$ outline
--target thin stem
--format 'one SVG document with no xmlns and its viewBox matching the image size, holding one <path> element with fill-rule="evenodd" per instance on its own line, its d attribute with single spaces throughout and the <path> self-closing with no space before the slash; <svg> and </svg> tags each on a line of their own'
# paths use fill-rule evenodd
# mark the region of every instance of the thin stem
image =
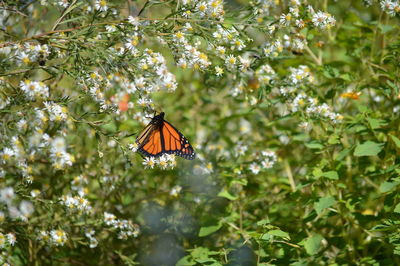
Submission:
<svg viewBox="0 0 400 266">
<path fill-rule="evenodd" d="M 293 192 L 297 191 L 296 190 L 296 186 L 291 169 L 291 168 L 287 159 L 284 159 L 284 164 L 285 170 L 287 174 L 290 185 Z"/>
<path fill-rule="evenodd" d="M 318 58 L 312 51 L 308 46 L 305 46 L 305 49 L 307 52 L 314 60 L 318 66 L 322 65 L 322 58 Z"/>
<path fill-rule="evenodd" d="M 142 8 L 138 13 L 137 16 L 139 17 L 146 8 L 148 6 L 149 2 L 149 0 L 147 0 L 143 7 Z"/>
<path fill-rule="evenodd" d="M 56 22 L 52 28 L 52 31 L 54 31 L 59 25 L 66 15 L 75 8 L 74 5 L 77 1 L 78 0 L 74 0 L 74 2 L 73 2 L 65 9 L 60 17 Z"/>
</svg>

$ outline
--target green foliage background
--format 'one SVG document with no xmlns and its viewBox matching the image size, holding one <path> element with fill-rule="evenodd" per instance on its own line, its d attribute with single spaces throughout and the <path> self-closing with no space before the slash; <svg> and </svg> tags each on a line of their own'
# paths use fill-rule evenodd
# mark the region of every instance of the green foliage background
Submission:
<svg viewBox="0 0 400 266">
<path fill-rule="evenodd" d="M 26 147 L 31 129 L 19 130 L 16 125 L 22 115 L 31 120 L 35 108 L 43 107 L 43 100 L 28 101 L 19 88 L 20 81 L 27 79 L 44 81 L 50 88 L 49 99 L 68 109 L 68 120 L 48 125 L 43 129 L 52 137 L 64 133 L 69 152 L 76 158 L 73 166 L 55 170 L 44 153 L 27 162 L 32 168 L 34 180 L 31 185 L 22 179 L 17 161 L 3 161 L 1 166 L 6 175 L 1 179 L 1 187 L 13 187 L 18 200 L 30 200 L 36 209 L 27 221 L 6 217 L 0 226 L 1 233 L 14 232 L 17 240 L 15 245 L 2 248 L 10 265 L 72 264 L 81 265 L 141 264 L 146 265 L 310 265 L 318 264 L 395 265 L 400 263 L 400 202 L 398 194 L 400 181 L 399 88 L 399 20 L 382 11 L 379 2 L 367 7 L 360 1 L 307 1 L 317 10 L 323 10 L 335 16 L 336 26 L 320 31 L 309 24 L 297 31 L 279 26 L 279 15 L 293 5 L 290 1 L 281 1 L 259 24 L 252 5 L 258 1 L 224 1 L 225 21 L 219 23 L 227 28 L 236 27 L 247 46 L 245 50 L 251 59 L 251 71 L 228 70 L 220 77 L 215 75 L 214 65 L 225 65 L 207 46 L 207 42 L 213 43 L 214 20 L 199 17 L 187 21 L 178 19 L 182 1 L 114 1 L 107 3 L 119 12 L 115 15 L 110 11 L 85 14 L 82 10 L 85 5 L 94 6 L 91 2 L 71 1 L 75 7 L 67 12 L 55 3 L 43 7 L 38 1 L 6 1 L 0 7 L 8 10 L 15 19 L 11 27 L 3 19 L 0 47 L 33 42 L 60 48 L 67 56 L 61 57 L 51 53 L 43 65 L 38 61 L 26 65 L 17 63 L 5 50 L 0 54 L 1 98 L 11 100 L 0 111 L 0 150 L 10 146 L 10 137 L 16 135 Z M 127 55 L 116 57 L 106 50 L 121 41 L 130 28 L 121 27 L 117 33 L 97 38 L 107 24 L 125 23 L 127 15 L 138 14 L 144 19 L 161 19 L 153 23 L 139 25 L 145 36 L 138 46 L 141 51 L 147 48 L 164 55 L 169 71 L 175 75 L 178 86 L 175 92 L 159 91 L 151 94 L 154 104 L 142 107 L 135 102 L 142 94 L 131 95 L 134 107 L 125 112 L 116 113 L 110 109 L 100 112 L 99 105 L 87 94 L 79 79 L 95 70 L 106 78 L 108 74 L 118 72 L 135 81 L 140 73 L 138 58 Z M 166 112 L 166 119 L 177 127 L 193 143 L 198 155 L 194 162 L 178 158 L 174 169 L 146 169 L 139 154 L 131 152 L 128 148 L 144 125 L 138 117 L 144 118 L 143 110 L 150 114 L 153 110 Z M 343 117 L 338 124 L 323 117 L 310 115 L 304 110 L 289 112 L 283 107 L 289 100 L 275 91 L 286 84 L 290 68 L 306 64 L 315 78 L 314 82 L 301 85 L 299 90 L 322 103 L 326 103 Z M 212 67 L 205 69 L 181 69 L 176 66 L 176 52 L 180 48 L 173 36 L 189 21 L 194 29 L 188 40 L 201 42 L 200 47 L 212 62 Z M 69 213 L 59 202 L 59 197 L 71 193 L 71 179 L 83 174 L 89 179 L 87 197 L 93 209 L 93 214 Z M 287 49 L 272 59 L 262 54 L 262 44 L 284 35 L 300 35 L 308 41 L 308 47 L 300 52 Z M 123 219 L 129 219 L 139 226 L 140 232 L 136 238 L 118 239 L 114 231 L 104 224 L 103 212 L 110 212 Z M 49 245 L 38 239 L 38 230 L 62 228 L 69 237 L 64 246 Z M 278 158 L 273 167 L 254 174 L 249 168 L 253 162 L 259 162 L 264 150 L 273 150 Z M 252 85 L 257 68 L 267 63 L 276 71 L 275 81 Z M 91 249 L 83 231 L 95 229 L 98 246 Z M 63 22 L 56 28 L 59 32 L 32 38 L 28 37 L 52 31 L 54 24 L 64 13 Z M 240 83 L 244 89 L 237 97 L 229 91 Z M 249 148 L 243 155 L 237 156 L 237 145 L 245 145 Z M 268 33 L 268 22 L 280 28 L 275 35 Z M 183 188 L 177 195 L 169 193 L 175 185 Z M 109 96 L 118 93 L 119 86 L 104 93 Z M 39 197 L 30 196 L 31 189 L 38 189 L 41 193 Z M 298 127 L 301 122 L 307 122 L 309 131 Z M 157 42 L 157 35 L 165 39 L 166 46 Z M 114 176 L 112 183 L 104 181 L 103 176 Z M 234 56 L 243 55 L 245 51 L 233 51 Z M 7 213 L 7 205 L 2 202 L 1 209 Z M 305 12 L 307 4 L 301 4 L 300 10 Z M 343 94 L 352 93 L 352 98 Z"/>
</svg>

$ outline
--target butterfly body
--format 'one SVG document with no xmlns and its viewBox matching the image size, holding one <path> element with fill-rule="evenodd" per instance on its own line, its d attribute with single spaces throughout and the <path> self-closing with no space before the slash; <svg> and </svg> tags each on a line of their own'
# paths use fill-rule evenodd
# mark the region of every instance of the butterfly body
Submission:
<svg viewBox="0 0 400 266">
<path fill-rule="evenodd" d="M 191 160 L 195 159 L 195 153 L 193 148 L 185 137 L 174 127 L 168 122 L 164 120 L 165 113 L 161 112 L 159 115 L 155 115 L 150 122 L 138 136 L 136 139 L 136 143 L 138 144 L 138 152 L 147 157 L 158 157 L 164 154 L 174 154 L 183 158 Z"/>
</svg>

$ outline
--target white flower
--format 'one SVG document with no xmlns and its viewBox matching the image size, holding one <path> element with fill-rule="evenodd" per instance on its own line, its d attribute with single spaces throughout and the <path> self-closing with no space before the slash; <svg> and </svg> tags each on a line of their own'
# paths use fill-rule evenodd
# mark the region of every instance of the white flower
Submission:
<svg viewBox="0 0 400 266">
<path fill-rule="evenodd" d="M 225 60 L 225 64 L 229 67 L 231 67 L 235 66 L 235 65 L 237 61 L 237 60 L 233 55 L 229 55 Z"/>
<path fill-rule="evenodd" d="M 135 53 L 137 52 L 137 48 L 136 47 L 139 43 L 139 39 L 140 39 L 138 35 L 132 35 L 129 39 L 128 37 L 126 44 L 125 42 L 125 47 L 130 51 L 133 53 Z"/>
<path fill-rule="evenodd" d="M 333 16 L 328 13 L 320 11 L 317 12 L 317 13 L 313 15 L 312 20 L 313 23 L 315 27 L 319 27 L 321 29 L 329 28 L 335 25 L 336 21 Z"/>
<path fill-rule="evenodd" d="M 116 31 L 117 29 L 118 28 L 114 25 L 106 25 L 105 27 L 108 33 L 111 33 Z"/>
<path fill-rule="evenodd" d="M 154 168 L 154 167 L 156 163 L 155 159 L 153 158 L 155 157 L 147 157 L 143 160 L 142 164 L 146 167 L 144 168 L 152 168 L 150 169 Z"/>
<path fill-rule="evenodd" d="M 108 10 L 107 1 L 103 0 L 96 0 L 95 6 L 96 10 L 103 11 L 104 11 L 104 12 Z"/>
<path fill-rule="evenodd" d="M 248 150 L 248 146 L 242 143 L 238 143 L 235 147 L 235 152 L 236 156 L 240 156 L 246 154 L 244 153 Z"/>
<path fill-rule="evenodd" d="M 110 213 L 104 212 L 104 221 L 106 225 L 111 225 L 115 223 L 116 217 L 115 215 Z"/>
<path fill-rule="evenodd" d="M 16 152 L 14 150 L 7 147 L 5 147 L 0 153 L 0 159 L 4 162 L 2 163 L 6 162 L 16 155 Z"/>
<path fill-rule="evenodd" d="M 249 170 L 254 174 L 258 174 L 260 172 L 261 168 L 257 163 L 252 163 L 251 165 L 250 163 Z"/>
<path fill-rule="evenodd" d="M 94 248 L 97 247 L 98 243 L 97 239 L 93 237 L 90 237 L 89 239 L 90 241 L 89 246 L 90 248 Z"/>
<path fill-rule="evenodd" d="M 186 43 L 187 42 L 185 38 L 185 34 L 183 32 L 179 31 L 175 33 L 174 32 L 173 39 L 174 41 L 182 43 Z"/>
<path fill-rule="evenodd" d="M 3 233 L 0 232 L 0 248 L 4 248 L 6 243 L 6 238 Z"/>
<path fill-rule="evenodd" d="M 41 194 L 40 190 L 36 189 L 33 189 L 30 193 L 30 194 L 33 198 L 37 197 Z"/>
<path fill-rule="evenodd" d="M 57 122 L 64 121 L 68 118 L 67 113 L 67 108 L 65 107 L 63 107 L 55 103 L 51 102 L 44 102 L 45 107 L 49 114 L 49 120 Z"/>
<path fill-rule="evenodd" d="M 280 17 L 280 21 L 279 19 L 280 24 L 285 26 L 289 26 L 292 20 L 292 14 L 290 13 L 286 13 L 288 14 L 282 14 Z"/>
<path fill-rule="evenodd" d="M 34 207 L 32 203 L 31 202 L 26 200 L 22 200 L 19 206 L 19 211 L 20 209 L 21 214 L 27 218 L 31 216 L 31 215 L 34 211 Z"/>
<path fill-rule="evenodd" d="M 65 8 L 69 6 L 69 4 L 70 4 L 68 0 L 59 0 L 58 3 L 58 5 Z"/>
<path fill-rule="evenodd" d="M 133 152 L 137 152 L 138 148 L 138 144 L 136 143 L 132 143 L 134 144 L 128 144 L 128 149 L 132 151 Z"/>
<path fill-rule="evenodd" d="M 49 89 L 43 82 L 39 82 L 35 81 L 26 80 L 20 82 L 20 88 L 28 99 L 33 100 L 37 98 L 45 98 L 49 97 Z"/>
<path fill-rule="evenodd" d="M 52 147 L 51 148 L 53 153 L 57 152 L 61 152 L 65 151 L 66 148 L 65 139 L 61 137 L 57 137 L 53 139 L 51 143 Z"/>
<path fill-rule="evenodd" d="M 14 246 L 14 245 L 16 242 L 16 236 L 12 233 L 7 233 L 6 237 L 7 236 L 8 243 L 12 246 Z"/>
<path fill-rule="evenodd" d="M 50 232 L 51 242 L 51 243 L 57 246 L 63 246 L 67 240 L 67 234 L 62 230 L 53 230 Z"/>
<path fill-rule="evenodd" d="M 6 187 L 0 190 L 0 202 L 7 203 L 5 204 L 10 204 L 14 197 L 14 189 L 11 187 Z"/>
<path fill-rule="evenodd" d="M 157 161 L 158 165 L 163 169 L 169 168 L 168 167 L 168 158 L 164 155 L 163 155 L 159 157 Z"/>
<path fill-rule="evenodd" d="M 128 19 L 129 23 L 130 23 L 134 26 L 138 26 L 140 23 L 139 17 L 137 17 L 129 16 Z"/>
<path fill-rule="evenodd" d="M 182 189 L 182 187 L 178 185 L 177 185 L 173 187 L 170 192 L 170 195 L 174 197 L 177 197 L 180 193 Z"/>
<path fill-rule="evenodd" d="M 20 51 L 16 54 L 16 58 L 21 62 L 25 64 L 27 64 L 31 63 L 31 62 L 36 60 L 36 58 L 32 55 L 28 54 L 24 52 L 20 52 Z"/>
<path fill-rule="evenodd" d="M 216 66 L 215 69 L 216 76 L 222 76 L 224 72 L 223 68 L 222 68 L 218 66 Z"/>
</svg>

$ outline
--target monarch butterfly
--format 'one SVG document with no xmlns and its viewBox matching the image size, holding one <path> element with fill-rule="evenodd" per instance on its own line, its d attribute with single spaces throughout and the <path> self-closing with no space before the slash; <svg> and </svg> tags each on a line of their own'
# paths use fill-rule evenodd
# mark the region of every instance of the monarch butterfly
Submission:
<svg viewBox="0 0 400 266">
<path fill-rule="evenodd" d="M 136 143 L 138 144 L 138 152 L 145 156 L 150 157 L 157 157 L 163 154 L 175 154 L 186 159 L 191 160 L 195 159 L 195 153 L 193 148 L 185 137 L 173 126 L 168 122 L 164 120 L 165 113 L 161 112 L 159 115 L 155 115 L 152 119 L 150 123 L 146 126 L 136 139 Z"/>
</svg>

